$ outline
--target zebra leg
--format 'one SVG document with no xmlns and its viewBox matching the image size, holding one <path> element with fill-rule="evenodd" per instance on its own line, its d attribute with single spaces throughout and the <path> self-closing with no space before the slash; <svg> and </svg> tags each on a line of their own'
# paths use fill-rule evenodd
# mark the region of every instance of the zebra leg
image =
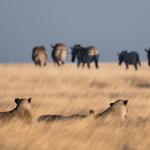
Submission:
<svg viewBox="0 0 150 150">
<path fill-rule="evenodd" d="M 97 59 L 95 59 L 95 66 L 98 70 L 99 67 Z"/>
<path fill-rule="evenodd" d="M 41 61 L 39 61 L 39 65 L 41 68 L 42 64 Z"/>
<path fill-rule="evenodd" d="M 56 67 L 58 64 L 57 60 L 55 59 L 54 58 L 53 62 Z"/>
<path fill-rule="evenodd" d="M 126 62 L 125 66 L 126 64 L 126 69 L 128 69 L 128 64 Z"/>
<path fill-rule="evenodd" d="M 48 63 L 44 62 L 44 66 L 48 65 L 46 64 Z"/>
<path fill-rule="evenodd" d="M 83 61 L 82 66 L 83 69 L 85 65 L 85 64 Z"/>
<path fill-rule="evenodd" d="M 77 65 L 78 69 L 80 66 L 80 62 L 78 62 Z"/>
<path fill-rule="evenodd" d="M 60 64 L 60 60 L 59 59 L 55 59 L 55 62 L 57 65 L 58 66 L 62 65 Z"/>
<path fill-rule="evenodd" d="M 141 66 L 141 62 L 139 60 L 138 64 L 139 62 L 139 66 Z"/>
<path fill-rule="evenodd" d="M 79 69 L 81 61 L 79 59 L 77 62 L 77 66 Z"/>
<path fill-rule="evenodd" d="M 59 62 L 56 60 L 55 63 L 57 66 L 60 66 Z"/>
<path fill-rule="evenodd" d="M 41 68 L 41 61 L 39 60 L 36 61 L 36 66 L 40 66 Z"/>
<path fill-rule="evenodd" d="M 90 63 L 87 63 L 87 66 L 89 70 L 90 68 Z"/>
<path fill-rule="evenodd" d="M 35 62 L 35 66 L 38 66 L 38 62 Z"/>
<path fill-rule="evenodd" d="M 61 61 L 61 64 L 64 65 L 66 63 L 63 61 Z"/>
<path fill-rule="evenodd" d="M 58 61 L 57 60 L 57 65 L 60 66 L 61 66 L 60 62 Z"/>
<path fill-rule="evenodd" d="M 137 64 L 138 63 L 134 64 L 135 70 L 137 70 L 138 69 Z"/>
</svg>

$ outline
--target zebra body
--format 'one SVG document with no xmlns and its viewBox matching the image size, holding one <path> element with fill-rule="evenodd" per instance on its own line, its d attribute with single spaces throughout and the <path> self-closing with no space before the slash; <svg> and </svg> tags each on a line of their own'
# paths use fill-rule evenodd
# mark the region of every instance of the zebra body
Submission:
<svg viewBox="0 0 150 150">
<path fill-rule="evenodd" d="M 138 64 L 140 66 L 141 65 L 140 60 L 139 54 L 137 52 L 133 51 L 129 52 L 127 51 L 123 51 L 119 53 L 118 54 L 119 65 L 120 65 L 124 62 L 127 70 L 129 65 L 134 65 L 136 71 L 138 68 Z"/>
<path fill-rule="evenodd" d="M 51 45 L 51 46 L 53 49 L 51 54 L 54 64 L 57 64 L 59 66 L 64 65 L 66 60 L 67 54 L 67 48 L 65 44 L 61 43 L 56 43 L 58 44 L 53 45 L 55 46 Z"/>
<path fill-rule="evenodd" d="M 98 63 L 99 57 L 99 53 L 98 49 L 93 46 L 85 47 L 80 46 L 82 45 L 76 45 L 70 49 L 72 49 L 72 62 L 74 62 L 77 57 L 77 67 L 79 67 L 82 62 L 82 64 L 83 68 L 86 63 L 88 67 L 89 68 L 90 68 L 90 64 L 91 62 L 95 62 L 95 67 L 98 69 L 99 68 Z"/>
<path fill-rule="evenodd" d="M 48 58 L 45 47 L 43 46 L 36 46 L 38 47 L 34 47 L 32 51 L 32 59 L 36 66 L 45 66 L 47 63 Z"/>
</svg>

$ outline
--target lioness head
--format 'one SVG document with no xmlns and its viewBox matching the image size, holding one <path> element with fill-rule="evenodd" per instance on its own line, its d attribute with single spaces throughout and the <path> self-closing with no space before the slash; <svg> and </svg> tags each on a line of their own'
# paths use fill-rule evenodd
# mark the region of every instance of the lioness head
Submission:
<svg viewBox="0 0 150 150">
<path fill-rule="evenodd" d="M 89 115 L 91 115 L 95 113 L 95 111 L 93 110 L 89 110 Z"/>
<path fill-rule="evenodd" d="M 30 109 L 31 99 L 33 98 L 17 98 L 16 97 L 15 102 L 17 105 L 17 109 L 23 110 L 30 111 L 31 107 Z"/>
<path fill-rule="evenodd" d="M 118 113 L 120 113 L 122 119 L 125 119 L 127 116 L 127 108 L 128 100 L 118 100 L 112 103 L 110 103 L 110 109 L 115 113 L 119 115 Z"/>
</svg>

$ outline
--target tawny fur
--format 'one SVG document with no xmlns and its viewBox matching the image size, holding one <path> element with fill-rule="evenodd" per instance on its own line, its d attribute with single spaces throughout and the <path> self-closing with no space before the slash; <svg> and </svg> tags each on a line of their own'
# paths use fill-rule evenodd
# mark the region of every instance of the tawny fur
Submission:
<svg viewBox="0 0 150 150">
<path fill-rule="evenodd" d="M 48 60 L 48 56 L 46 50 L 44 46 L 36 46 L 38 47 L 34 47 L 32 51 L 32 59 L 35 64 L 35 65 L 40 66 L 45 66 L 46 65 Z"/>
<path fill-rule="evenodd" d="M 55 45 L 51 45 L 52 49 L 53 49 L 51 54 L 54 64 L 57 64 L 59 66 L 65 64 L 66 59 L 67 55 L 67 50 L 68 52 L 67 47 L 65 44 L 61 43 L 56 43 Z"/>
<path fill-rule="evenodd" d="M 113 118 L 111 117 L 123 120 L 127 117 L 127 106 L 128 100 L 118 100 L 112 103 L 110 103 L 110 107 L 104 111 L 95 115 L 95 118 L 109 118 L 107 117 Z"/>
<path fill-rule="evenodd" d="M 32 121 L 31 108 L 30 109 L 31 98 L 25 99 L 27 98 L 16 98 L 15 100 L 16 106 L 15 108 L 9 111 L 4 112 L 0 112 L 0 121 L 5 122 L 7 122 L 13 119 L 18 119 L 26 123 L 30 123 Z"/>
<path fill-rule="evenodd" d="M 47 122 L 51 122 L 61 120 L 70 120 L 74 119 L 75 120 L 82 119 L 86 118 L 91 115 L 94 114 L 94 110 L 90 110 L 88 115 L 77 114 L 73 114 L 68 116 L 58 115 L 43 115 L 37 118 L 39 119 L 37 119 L 40 123 L 42 121 Z"/>
</svg>

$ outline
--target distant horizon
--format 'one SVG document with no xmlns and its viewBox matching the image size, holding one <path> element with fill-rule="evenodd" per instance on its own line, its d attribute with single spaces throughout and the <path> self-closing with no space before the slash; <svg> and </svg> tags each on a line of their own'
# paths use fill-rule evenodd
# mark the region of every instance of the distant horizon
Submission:
<svg viewBox="0 0 150 150">
<path fill-rule="evenodd" d="M 8 64 L 11 63 L 9 64 L 14 63 L 33 63 L 32 58 L 32 50 L 31 48 L 30 54 L 27 55 L 26 58 L 28 57 L 28 59 L 20 60 L 14 60 L 16 59 L 12 60 L 8 60 L 8 59 L 6 60 L 2 60 L 1 58 L 0 63 L 4 63 Z M 102 53 L 101 55 L 102 51 L 100 51 L 99 62 L 103 62 L 107 63 L 105 62 L 112 63 L 110 62 L 114 63 L 112 62 L 118 62 L 118 59 L 117 52 L 122 52 L 120 51 L 116 51 L 112 57 L 111 55 L 112 59 L 110 60 L 111 59 L 106 59 L 105 56 L 107 55 L 102 55 Z M 147 62 L 147 55 L 143 49 L 143 53 L 141 54 L 138 52 L 139 53 L 141 62 Z M 51 51 L 47 51 L 48 55 L 48 62 L 52 63 L 53 61 L 51 55 Z M 66 63 L 71 63 L 71 49 L 69 53 L 67 56 Z M 15 57 L 11 57 L 10 55 L 10 59 L 12 59 Z M 109 57 L 109 55 L 106 56 Z"/>
<path fill-rule="evenodd" d="M 25 62 L 21 61 L 23 62 L 19 61 L 21 62 L 17 61 L 19 62 L 0 62 L 0 64 L 34 64 L 34 62 L 32 61 L 23 61 Z M 102 63 L 107 63 L 112 64 L 110 63 L 114 64 L 112 63 L 117 64 L 118 64 L 118 60 L 116 61 L 103 61 L 99 60 L 100 65 Z M 66 62 L 65 64 L 75 64 L 76 66 L 77 62 L 73 62 L 69 61 L 71 62 L 67 61 Z M 145 64 L 149 63 L 145 60 L 141 60 L 141 63 L 147 63 Z M 53 61 L 49 61 L 49 59 L 47 64 L 54 64 Z"/>
</svg>

